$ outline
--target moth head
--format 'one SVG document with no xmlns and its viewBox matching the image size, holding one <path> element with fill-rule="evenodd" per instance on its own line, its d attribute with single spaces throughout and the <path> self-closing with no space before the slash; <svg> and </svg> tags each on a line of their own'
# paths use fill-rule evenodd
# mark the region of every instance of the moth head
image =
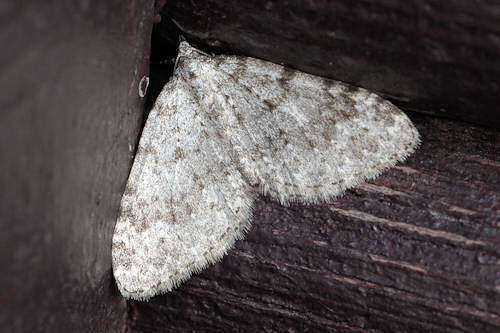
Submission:
<svg viewBox="0 0 500 333">
<path fill-rule="evenodd" d="M 183 57 L 193 57 L 193 55 L 199 54 L 199 51 L 193 47 L 186 41 L 181 41 L 178 48 L 178 58 Z"/>
<path fill-rule="evenodd" d="M 196 63 L 203 63 L 203 61 L 199 62 L 198 60 L 207 56 L 205 54 L 193 47 L 186 41 L 181 41 L 179 45 L 178 52 L 178 56 L 177 56 L 174 68 L 175 68 L 175 72 L 193 73 L 192 66 Z"/>
</svg>

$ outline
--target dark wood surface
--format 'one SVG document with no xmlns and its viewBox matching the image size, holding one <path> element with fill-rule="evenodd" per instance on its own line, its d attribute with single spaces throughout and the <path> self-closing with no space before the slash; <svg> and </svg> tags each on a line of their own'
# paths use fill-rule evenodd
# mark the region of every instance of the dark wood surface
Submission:
<svg viewBox="0 0 500 333">
<path fill-rule="evenodd" d="M 197 275 L 172 293 L 154 298 L 149 302 L 130 302 L 129 326 L 133 332 L 157 332 L 167 329 L 174 331 L 290 331 L 305 332 L 330 331 L 411 332 L 492 332 L 500 330 L 499 282 L 500 276 L 500 133 L 461 123 L 418 115 L 411 115 L 422 136 L 422 145 L 413 156 L 373 181 L 349 191 L 339 199 L 326 204 L 310 206 L 295 204 L 287 208 L 263 196 L 258 202 L 251 230 L 221 262 Z"/>
<path fill-rule="evenodd" d="M 0 286 L 0 327 L 6 332 L 43 332 L 282 331 L 492 332 L 500 330 L 500 132 L 435 116 L 445 116 L 495 127 L 500 124 L 498 112 L 498 6 L 496 1 L 429 1 L 359 1 L 349 7 L 346 0 L 331 1 L 245 2 L 167 1 L 162 22 L 155 27 L 150 102 L 170 75 L 179 33 L 199 39 L 201 45 L 218 46 L 220 51 L 260 57 L 314 73 L 350 82 L 383 93 L 411 113 L 424 139 L 421 148 L 406 162 L 328 204 L 283 206 L 263 196 L 258 200 L 251 231 L 221 262 L 196 275 L 175 291 L 147 302 L 125 302 L 118 292 L 111 271 L 111 238 L 120 200 L 144 117 L 144 101 L 138 95 L 138 83 L 148 72 L 149 38 L 155 14 L 152 1 L 138 0 L 71 2 L 13 2 L 0 5 L 0 86 L 1 125 L 0 220 Z"/>
<path fill-rule="evenodd" d="M 493 126 L 500 127 L 500 2 L 496 0 L 407 0 L 371 0 L 355 1 L 347 0 L 279 1 L 257 0 L 233 1 L 203 0 L 168 0 L 163 10 L 165 21 L 171 20 L 188 36 L 196 38 L 206 45 L 219 46 L 223 49 L 288 65 L 307 72 L 347 82 L 382 94 L 406 109 Z M 170 22 L 163 22 L 168 35 L 170 31 Z"/>
<path fill-rule="evenodd" d="M 111 272 L 111 238 L 120 200 L 131 164 L 143 113 L 143 100 L 138 95 L 138 84 L 143 75 L 148 75 L 149 47 L 154 5 L 148 0 L 74 2 L 46 1 L 7 1 L 0 4 L 0 89 L 0 149 L 1 155 L 0 190 L 0 332 L 118 332 L 126 327 L 126 303 L 116 290 Z"/>
</svg>

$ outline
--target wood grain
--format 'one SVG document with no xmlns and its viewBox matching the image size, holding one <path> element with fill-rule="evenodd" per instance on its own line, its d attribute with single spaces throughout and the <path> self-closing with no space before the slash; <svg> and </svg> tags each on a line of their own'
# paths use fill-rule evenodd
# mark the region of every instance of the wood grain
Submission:
<svg viewBox="0 0 500 333">
<path fill-rule="evenodd" d="M 0 4 L 0 43 L 2 47 L 0 54 L 0 127 L 0 185 L 0 263 L 2 273 L 0 277 L 0 331 L 8 332 L 116 332 L 125 328 L 126 303 L 116 290 L 111 272 L 111 238 L 120 200 L 131 164 L 143 113 L 143 101 L 138 95 L 138 84 L 142 76 L 148 74 L 153 5 L 149 0 L 52 2 L 48 1 L 7 1 Z"/>
<path fill-rule="evenodd" d="M 392 0 L 358 1 L 343 0 L 283 1 L 252 0 L 240 1 L 195 0 L 189 1 L 173 0 L 167 2 L 163 10 L 164 20 L 162 27 L 168 36 L 173 21 L 184 35 L 199 40 L 201 44 L 221 47 L 224 52 L 231 51 L 288 65 L 306 72 L 343 81 L 380 93 L 405 109 L 445 117 L 463 120 L 500 128 L 499 106 L 500 100 L 500 2 L 493 0 L 416 0 L 402 1 Z"/>
<path fill-rule="evenodd" d="M 118 208 L 140 131 L 144 101 L 138 97 L 137 85 L 148 72 L 149 36 L 155 15 L 152 0 L 124 0 L 60 3 L 27 1 L 1 4 L 0 102 L 1 112 L 0 151 L 2 155 L 0 179 L 0 264 L 2 268 L 0 299 L 0 327 L 7 332 L 62 331 L 150 332 L 165 331 L 326 331 L 415 332 L 500 331 L 500 202 L 500 132 L 421 114 L 425 113 L 499 127 L 499 6 L 497 1 L 435 0 L 398 2 L 394 0 L 352 1 L 271 1 L 217 2 L 212 0 L 168 1 L 155 36 L 164 41 L 153 46 L 153 61 L 171 61 L 179 32 L 226 51 L 288 64 L 303 71 L 339 79 L 380 92 L 408 110 L 422 134 L 423 145 L 408 161 L 328 204 L 309 206 L 296 204 L 286 208 L 264 196 L 259 199 L 251 231 L 220 263 L 195 276 L 177 290 L 146 303 L 123 301 L 112 278 L 110 243 Z M 172 66 L 161 69 L 153 64 L 152 81 L 168 80 Z"/>
<path fill-rule="evenodd" d="M 177 290 L 148 302 L 130 302 L 129 328 L 135 332 L 154 332 L 166 329 L 177 331 L 311 331 L 455 332 L 459 331 L 492 332 L 500 329 L 500 290 L 498 286 L 500 254 L 500 133 L 460 123 L 423 116 L 411 115 L 422 135 L 422 146 L 408 161 L 393 168 L 375 180 L 349 191 L 339 199 L 326 204 L 309 206 L 296 204 L 286 208 L 264 196 L 258 203 L 252 227 L 245 240 L 237 242 L 236 247 L 218 264 L 197 275 Z"/>
</svg>

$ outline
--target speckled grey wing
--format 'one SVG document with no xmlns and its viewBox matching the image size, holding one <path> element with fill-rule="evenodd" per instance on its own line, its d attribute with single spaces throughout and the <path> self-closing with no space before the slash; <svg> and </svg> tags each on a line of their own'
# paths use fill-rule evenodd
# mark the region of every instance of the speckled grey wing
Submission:
<svg viewBox="0 0 500 333">
<path fill-rule="evenodd" d="M 315 202 L 327 200 L 342 193 L 345 189 L 376 176 L 386 169 L 405 159 L 419 143 L 419 135 L 409 118 L 392 104 L 373 93 L 338 82 L 296 71 L 271 63 L 251 58 L 228 56 L 218 56 L 205 61 L 204 89 L 220 91 L 214 103 L 222 113 L 218 119 L 237 155 L 241 170 L 251 185 L 259 185 L 263 191 L 284 203 L 291 201 Z"/>
<path fill-rule="evenodd" d="M 233 164 L 224 143 L 204 106 L 199 104 L 195 89 L 180 76 L 175 77 L 166 85 L 149 116 L 142 135 L 137 153 L 121 204 L 121 212 L 116 225 L 113 240 L 112 253 L 114 276 L 121 292 L 126 298 L 147 299 L 156 294 L 168 291 L 208 264 L 219 259 L 243 232 L 247 225 L 253 200 L 249 187 Z"/>
</svg>

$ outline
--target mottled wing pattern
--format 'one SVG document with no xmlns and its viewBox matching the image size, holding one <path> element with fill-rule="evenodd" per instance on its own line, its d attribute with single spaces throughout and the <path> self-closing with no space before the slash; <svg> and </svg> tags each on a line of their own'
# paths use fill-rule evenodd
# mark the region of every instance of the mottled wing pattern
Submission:
<svg viewBox="0 0 500 333">
<path fill-rule="evenodd" d="M 283 203 L 294 201 L 313 202 L 326 200 L 368 178 L 374 177 L 410 154 L 419 142 L 418 133 L 408 118 L 391 103 L 365 90 L 295 71 L 257 59 L 229 56 L 209 57 L 184 42 L 180 45 L 176 69 L 172 79 L 164 88 L 147 120 L 122 202 L 113 240 L 113 271 L 120 290 L 126 298 L 146 299 L 156 294 L 168 291 L 206 265 L 220 258 L 247 229 L 253 201 L 251 186 L 257 186 Z"/>
<path fill-rule="evenodd" d="M 286 68 L 275 64 L 247 57 L 219 56 L 201 60 L 203 71 L 198 73 L 203 79 L 204 90 L 218 92 L 212 102 L 219 118 L 218 124 L 223 128 L 237 156 L 241 170 L 251 184 L 260 186 L 262 190 L 283 203 L 291 201 L 317 202 L 327 200 L 340 194 L 346 189 L 375 176 L 404 159 L 413 152 L 419 141 L 418 132 L 406 115 L 389 102 L 366 90 Z"/>
<path fill-rule="evenodd" d="M 180 76 L 175 76 L 165 87 L 148 119 L 141 138 L 138 150 L 121 205 L 121 212 L 116 225 L 113 240 L 113 270 L 120 291 L 127 298 L 146 299 L 156 294 L 168 291 L 206 265 L 220 258 L 242 233 L 247 228 L 253 199 L 249 187 L 231 160 L 227 150 L 229 146 L 213 126 L 204 107 L 200 105 L 196 90 Z"/>
</svg>

